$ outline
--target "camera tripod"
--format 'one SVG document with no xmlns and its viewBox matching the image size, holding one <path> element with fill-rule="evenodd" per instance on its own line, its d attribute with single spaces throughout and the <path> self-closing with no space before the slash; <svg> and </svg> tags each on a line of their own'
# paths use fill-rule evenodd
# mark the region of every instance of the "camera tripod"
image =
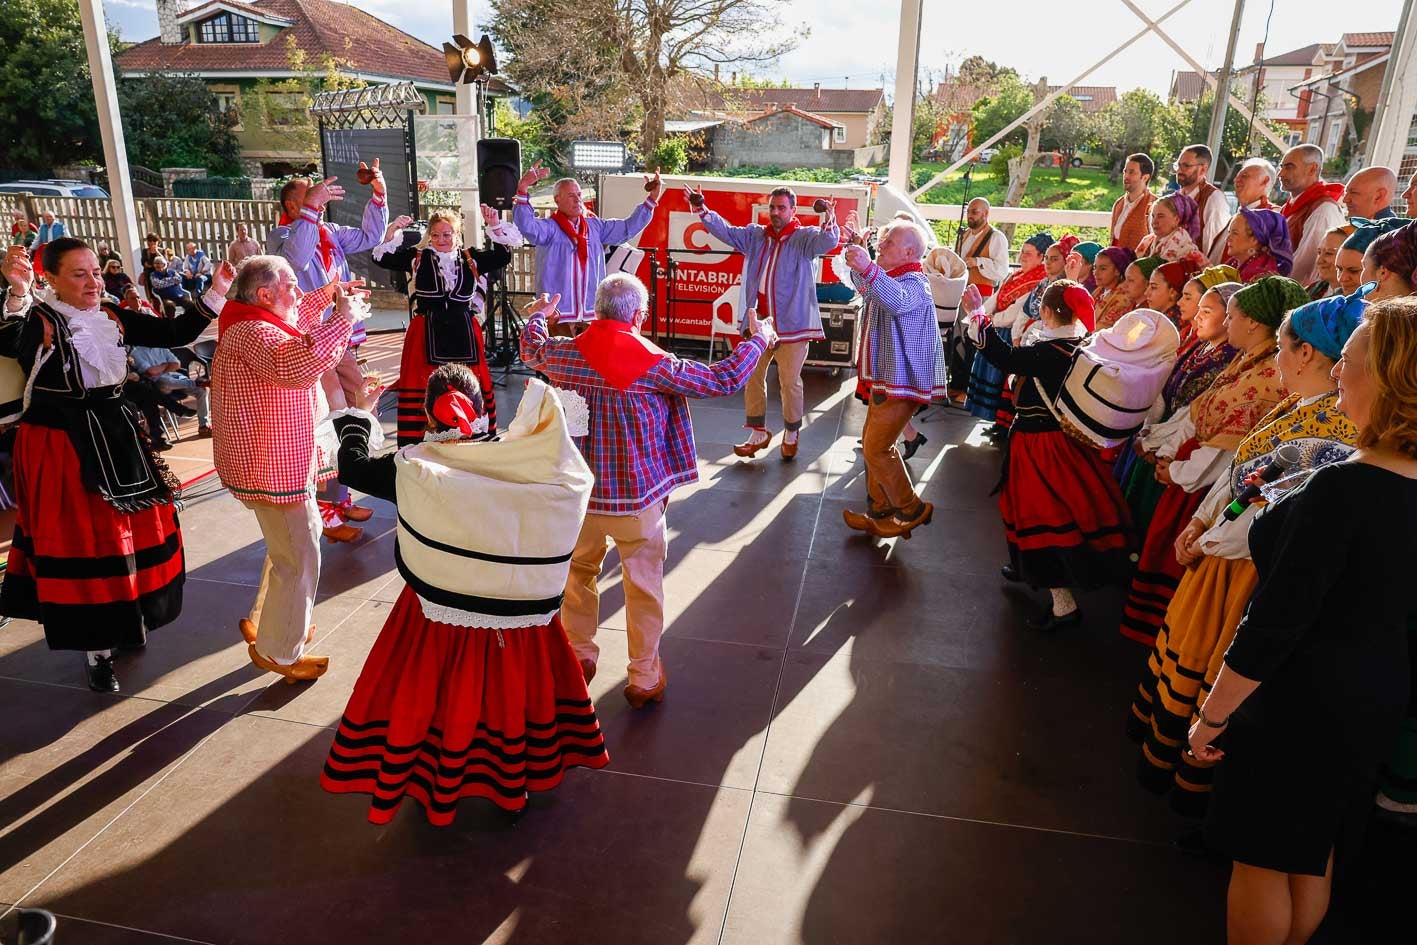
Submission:
<svg viewBox="0 0 1417 945">
<path fill-rule="evenodd" d="M 506 388 L 509 375 L 536 376 L 536 372 L 522 364 L 520 357 L 520 335 L 525 322 L 510 299 L 504 267 L 488 275 L 486 322 L 488 341 L 486 353 L 489 369 L 500 369 L 500 378 L 494 380 L 494 385 Z"/>
</svg>

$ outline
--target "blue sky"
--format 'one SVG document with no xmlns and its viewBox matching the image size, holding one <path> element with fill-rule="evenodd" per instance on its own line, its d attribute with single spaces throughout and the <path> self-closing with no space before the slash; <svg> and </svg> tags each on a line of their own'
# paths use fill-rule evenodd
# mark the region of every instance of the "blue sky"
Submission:
<svg viewBox="0 0 1417 945">
<path fill-rule="evenodd" d="M 1072 3 L 1014 0 L 1006 4 L 966 3 L 961 0 L 926 0 L 921 42 L 921 69 L 937 72 L 973 53 L 1013 66 L 1031 79 L 1045 74 L 1055 85 L 1070 79 L 1141 28 L 1141 22 L 1118 0 L 1076 0 Z M 773 66 L 755 69 L 760 74 L 803 84 L 820 82 L 825 86 L 874 87 L 894 81 L 899 5 L 888 0 L 783 0 L 778 4 L 785 27 L 803 35 L 798 48 Z M 1336 41 L 1342 31 L 1395 30 L 1402 0 L 1342 0 L 1343 17 L 1335 16 L 1332 0 L 1273 0 L 1267 51 L 1268 56 L 1319 41 Z M 1189 67 L 1156 36 L 1146 36 L 1084 82 L 1123 88 L 1148 87 L 1164 95 L 1173 70 Z M 1193 0 L 1163 26 L 1200 63 L 1216 69 L 1222 58 L 1234 0 Z M 437 0 L 412 5 L 403 0 L 355 0 L 354 4 L 437 46 L 451 33 L 451 5 Z M 125 40 L 136 41 L 157 35 L 154 0 L 106 0 L 107 12 Z M 1236 63 L 1249 62 L 1264 33 L 1271 0 L 1247 0 Z M 1140 8 L 1155 17 L 1174 4 L 1173 0 L 1134 0 Z M 474 0 L 475 18 L 480 22 L 490 8 L 484 0 Z"/>
</svg>

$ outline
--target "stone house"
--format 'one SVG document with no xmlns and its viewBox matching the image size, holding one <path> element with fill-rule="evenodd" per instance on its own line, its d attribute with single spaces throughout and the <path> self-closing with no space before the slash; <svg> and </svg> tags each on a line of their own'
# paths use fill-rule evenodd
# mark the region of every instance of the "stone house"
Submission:
<svg viewBox="0 0 1417 945">
<path fill-rule="evenodd" d="M 786 104 L 745 120 L 726 119 L 712 128 L 708 143 L 712 166 L 718 168 L 773 165 L 789 168 L 803 167 L 842 170 L 880 163 L 884 158 L 884 145 L 873 145 L 853 148 L 844 146 L 841 141 L 845 130 L 842 124 Z"/>
</svg>

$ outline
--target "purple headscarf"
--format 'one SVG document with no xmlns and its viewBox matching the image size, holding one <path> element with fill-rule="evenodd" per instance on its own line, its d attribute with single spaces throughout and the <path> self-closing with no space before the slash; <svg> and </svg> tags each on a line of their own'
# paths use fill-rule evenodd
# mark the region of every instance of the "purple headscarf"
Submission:
<svg viewBox="0 0 1417 945">
<path fill-rule="evenodd" d="M 1239 211 L 1259 244 L 1266 249 L 1275 260 L 1280 274 L 1286 276 L 1292 271 L 1293 255 L 1287 222 L 1280 210 L 1268 209 L 1251 209 L 1242 207 Z"/>
<path fill-rule="evenodd" d="M 1178 191 L 1167 195 L 1163 198 L 1174 210 L 1180 221 L 1180 227 L 1188 232 L 1195 243 L 1199 244 L 1202 236 L 1202 223 L 1199 206 L 1194 199 Z"/>
<path fill-rule="evenodd" d="M 1135 253 L 1129 248 L 1120 246 L 1104 247 L 1098 255 L 1106 257 L 1114 266 L 1119 274 L 1118 285 L 1124 276 L 1127 268 L 1137 257 Z"/>
</svg>

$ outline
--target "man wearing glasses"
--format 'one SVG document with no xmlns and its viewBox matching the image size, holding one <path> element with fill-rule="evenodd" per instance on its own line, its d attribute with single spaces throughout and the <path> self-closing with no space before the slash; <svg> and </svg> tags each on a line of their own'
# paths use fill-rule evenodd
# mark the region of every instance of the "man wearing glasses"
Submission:
<svg viewBox="0 0 1417 945">
<path fill-rule="evenodd" d="M 1173 164 L 1175 179 L 1181 193 L 1192 198 L 1199 205 L 1202 224 L 1202 234 L 1198 244 L 1203 250 L 1210 247 L 1215 238 L 1228 226 L 1230 218 L 1228 205 L 1221 190 L 1207 180 L 1213 160 L 1212 151 L 1205 144 L 1193 144 L 1182 150 L 1178 159 Z"/>
</svg>

